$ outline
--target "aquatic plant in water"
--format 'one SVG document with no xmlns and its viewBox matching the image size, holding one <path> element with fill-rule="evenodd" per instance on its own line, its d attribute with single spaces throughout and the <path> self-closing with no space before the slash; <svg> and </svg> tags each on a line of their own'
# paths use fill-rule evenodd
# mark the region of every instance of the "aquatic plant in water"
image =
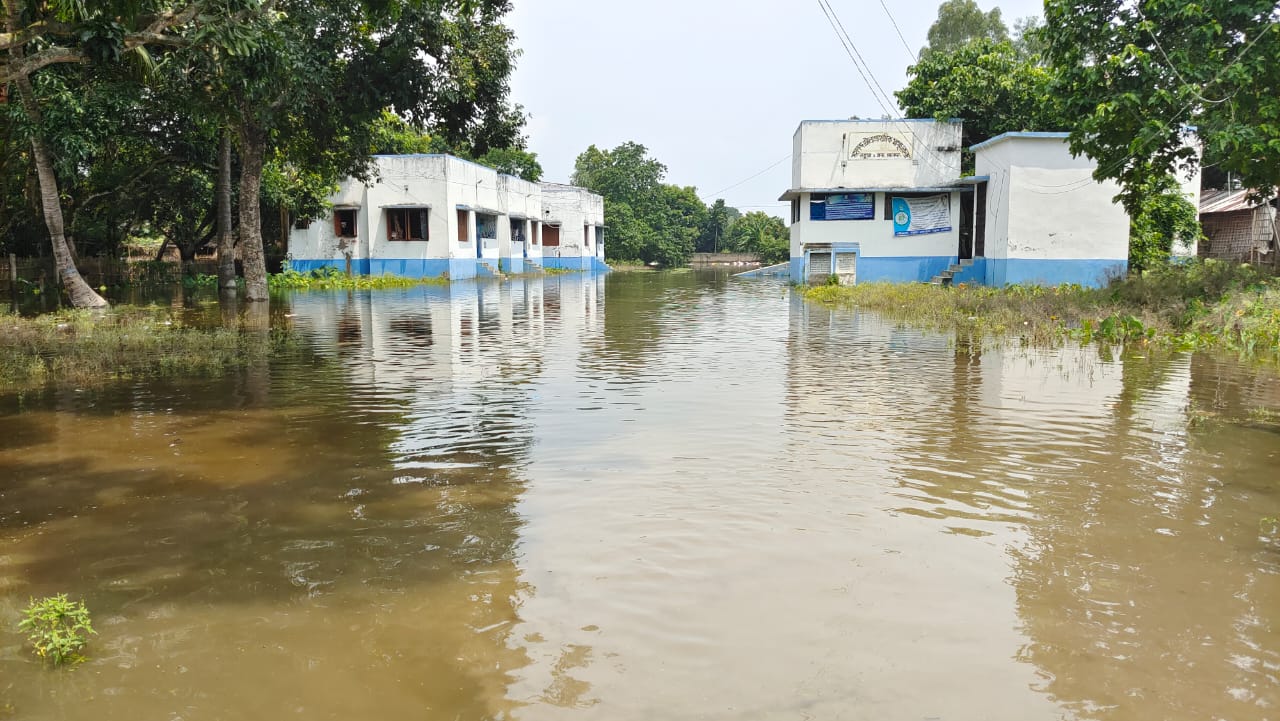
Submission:
<svg viewBox="0 0 1280 721">
<path fill-rule="evenodd" d="M 35 653 L 42 658 L 50 661 L 55 665 L 84 660 L 79 652 L 87 643 L 89 635 L 97 635 L 91 625 L 89 612 L 82 601 L 70 601 L 64 593 L 37 600 L 33 599 L 23 613 L 23 617 L 18 626 L 19 630 L 26 633 Z"/>
</svg>

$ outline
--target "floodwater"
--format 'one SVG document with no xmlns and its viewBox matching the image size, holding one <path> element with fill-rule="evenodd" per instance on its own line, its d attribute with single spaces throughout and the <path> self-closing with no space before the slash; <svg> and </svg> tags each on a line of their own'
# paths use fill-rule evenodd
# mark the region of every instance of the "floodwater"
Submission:
<svg viewBox="0 0 1280 721">
<path fill-rule="evenodd" d="M 224 377 L 55 389 L 0 397 L 0 718 L 112 721 L 282 719 L 549 719 L 1260 720 L 1280 717 L 1280 528 L 1280 385 L 1273 374 L 1222 358 L 1101 349 L 989 350 L 859 313 L 802 304 L 785 286 L 689 272 L 553 277 L 367 293 L 301 293 L 276 309 L 275 322 L 293 324 L 314 352 L 262 359 Z M 13 626 L 29 597 L 62 592 L 87 600 L 97 627 L 86 662 L 71 670 L 46 670 L 31 657 Z"/>
</svg>

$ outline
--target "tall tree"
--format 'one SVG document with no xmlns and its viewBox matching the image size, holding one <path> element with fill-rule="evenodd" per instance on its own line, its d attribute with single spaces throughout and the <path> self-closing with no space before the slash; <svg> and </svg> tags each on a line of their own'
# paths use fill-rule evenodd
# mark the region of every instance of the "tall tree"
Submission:
<svg viewBox="0 0 1280 721">
<path fill-rule="evenodd" d="M 790 240 L 789 230 L 781 219 L 760 211 L 752 211 L 738 219 L 732 225 L 730 236 L 730 245 L 735 252 L 758 254 L 763 263 L 772 264 L 784 261 L 789 256 Z"/>
<path fill-rule="evenodd" d="M 1131 213 L 1141 206 L 1145 194 L 1169 168 L 1196 162 L 1197 150 L 1187 142 L 1187 128 L 1194 125 L 1204 145 L 1205 160 L 1241 177 L 1244 185 L 1270 198 L 1280 186 L 1280 98 L 1274 90 L 1280 86 L 1280 14 L 1274 0 L 1202 0 L 1194 3 L 1175 0 L 1045 0 L 1047 57 L 1056 74 L 1055 94 L 1066 102 L 1066 113 L 1077 120 L 1071 139 L 1072 151 L 1086 153 L 1098 161 L 1097 177 L 1116 179 L 1124 190 L 1123 198 Z"/>
<path fill-rule="evenodd" d="M 91 5 L 80 0 L 4 0 L 5 32 L 0 35 L 0 49 L 9 51 L 0 61 L 0 84 L 13 84 L 26 120 L 28 140 L 40 187 L 41 208 L 50 239 L 58 276 L 72 304 L 78 307 L 105 307 L 108 302 L 87 285 L 77 270 L 67 234 L 55 165 L 57 161 L 46 140 L 48 129 L 34 77 L 51 66 L 117 62 L 124 53 L 152 45 L 164 45 L 177 41 L 174 30 L 195 18 L 201 6 L 199 1 L 176 3 L 163 0 L 102 0 Z"/>
<path fill-rule="evenodd" d="M 604 196 L 606 221 L 610 225 L 608 251 L 613 259 L 677 265 L 685 263 L 706 222 L 707 209 L 693 188 L 663 184 L 667 166 L 649 156 L 646 146 L 633 142 L 626 142 L 611 150 L 602 150 L 593 145 L 577 157 L 572 182 Z"/>
<path fill-rule="evenodd" d="M 928 30 L 928 45 L 920 51 L 921 60 L 934 53 L 953 51 L 972 41 L 983 39 L 999 42 L 1009 39 L 1008 30 L 1003 21 L 1000 9 L 996 8 L 984 13 L 974 0 L 946 0 L 938 7 L 938 17 Z"/>
<path fill-rule="evenodd" d="M 715 252 L 728 247 L 729 230 L 737 219 L 742 216 L 738 209 L 728 206 L 723 199 L 718 199 L 708 208 L 707 217 L 696 244 L 696 251 L 701 252 Z"/>
<path fill-rule="evenodd" d="M 276 177 L 300 179 L 311 197 L 318 180 L 332 183 L 345 176 L 368 177 L 377 121 L 387 107 L 418 126 L 432 128 L 450 141 L 465 139 L 478 149 L 515 138 L 522 113 L 506 104 L 507 80 L 511 67 L 510 31 L 500 21 L 511 5 L 507 0 L 470 0 L 442 3 L 413 0 L 268 0 L 269 8 L 246 23 L 210 23 L 197 31 L 196 38 L 219 57 L 209 78 L 231 112 L 229 121 L 235 131 L 240 158 L 239 207 L 240 246 L 244 267 L 247 301 L 267 300 L 266 266 L 260 209 L 264 173 L 270 162 L 278 165 Z M 232 4 L 257 4 L 257 0 L 222 0 Z M 287 165 L 307 170 L 290 172 Z"/>
<path fill-rule="evenodd" d="M 1010 42 L 977 39 L 949 52 L 930 53 L 908 69 L 909 83 L 894 95 L 908 117 L 959 118 L 964 120 L 963 136 L 966 170 L 972 170 L 972 155 L 966 148 L 1002 133 L 1014 131 L 1056 131 L 1070 128 L 1070 121 L 1062 109 L 1062 102 L 1053 92 L 1052 73 L 1018 52 Z"/>
</svg>

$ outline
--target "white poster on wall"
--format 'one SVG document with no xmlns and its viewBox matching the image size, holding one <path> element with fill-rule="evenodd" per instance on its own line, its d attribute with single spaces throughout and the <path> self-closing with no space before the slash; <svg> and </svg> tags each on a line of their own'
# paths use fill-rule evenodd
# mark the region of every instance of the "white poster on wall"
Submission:
<svg viewBox="0 0 1280 721">
<path fill-rule="evenodd" d="M 949 193 L 919 198 L 902 198 L 896 197 L 892 199 L 892 210 L 895 236 L 909 236 L 952 231 Z"/>
</svg>

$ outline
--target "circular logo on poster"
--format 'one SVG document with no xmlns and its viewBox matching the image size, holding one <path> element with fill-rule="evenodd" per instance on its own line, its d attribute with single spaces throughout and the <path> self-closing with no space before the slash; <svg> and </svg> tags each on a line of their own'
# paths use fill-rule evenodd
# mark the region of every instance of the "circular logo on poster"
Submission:
<svg viewBox="0 0 1280 721">
<path fill-rule="evenodd" d="M 909 217 L 907 212 L 903 211 L 898 211 L 894 217 L 894 222 L 899 225 L 903 226 L 907 225 L 909 221 Z"/>
</svg>

